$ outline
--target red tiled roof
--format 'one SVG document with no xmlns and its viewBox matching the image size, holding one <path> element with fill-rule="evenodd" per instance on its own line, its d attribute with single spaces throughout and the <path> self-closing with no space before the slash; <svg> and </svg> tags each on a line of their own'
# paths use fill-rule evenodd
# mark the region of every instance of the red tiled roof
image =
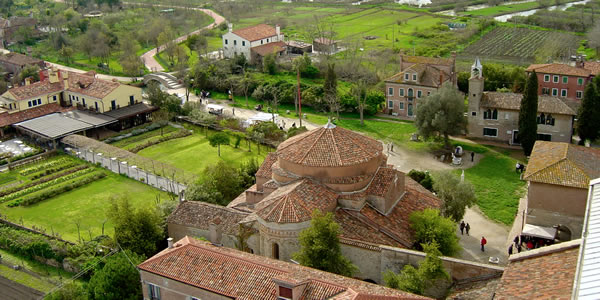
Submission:
<svg viewBox="0 0 600 300">
<path fill-rule="evenodd" d="M 415 84 L 437 88 L 442 84 L 451 80 L 451 76 L 445 71 L 438 68 L 433 65 L 418 63 L 411 66 L 389 78 L 384 81 L 388 82 L 399 83 L 411 84 Z M 418 78 L 418 82 L 412 81 L 412 73 L 417 73 Z M 405 80 L 405 73 L 409 73 L 409 80 Z M 442 80 L 440 83 L 440 73 L 442 76 Z"/>
<path fill-rule="evenodd" d="M 481 103 L 481 107 L 494 108 L 498 108 L 510 110 L 519 110 L 523 95 L 522 94 L 507 92 L 509 93 L 499 92 L 484 92 Z M 575 111 L 565 102 L 569 100 L 564 100 L 558 97 L 546 95 L 540 95 L 538 98 L 538 112 L 569 115 L 576 115 Z"/>
<path fill-rule="evenodd" d="M 286 47 L 285 43 L 281 41 L 277 42 L 274 42 L 254 47 L 251 48 L 251 51 L 256 53 L 260 55 L 261 56 L 265 56 L 269 54 L 283 52 L 281 51 L 285 51 Z"/>
<path fill-rule="evenodd" d="M 530 251 L 511 256 L 509 263 L 505 268 L 502 278 L 496 290 L 494 299 L 571 299 L 571 296 L 579 251 L 579 243 L 574 243 L 578 241 L 571 241 L 565 243 L 548 246 Z M 563 245 L 569 243 L 570 245 Z"/>
<path fill-rule="evenodd" d="M 373 195 L 382 197 L 387 194 L 390 188 L 392 188 L 394 183 L 398 176 L 403 176 L 403 174 L 395 169 L 391 166 L 379 168 L 374 176 L 372 181 L 369 186 L 367 190 L 367 195 Z"/>
<path fill-rule="evenodd" d="M 68 111 L 75 108 L 70 107 L 68 108 L 59 107 L 61 106 L 57 103 L 52 103 L 44 105 L 22 111 L 9 114 L 8 112 L 4 113 L 0 113 L 0 127 L 8 126 L 14 124 L 35 118 L 49 114 L 53 113 L 58 112 Z"/>
<path fill-rule="evenodd" d="M 590 70 L 591 74 L 595 76 L 596 76 L 600 75 L 600 61 L 595 62 L 593 61 L 588 61 L 584 63 L 584 68 Z"/>
<path fill-rule="evenodd" d="M 551 74 L 556 74 L 565 75 L 587 77 L 591 75 L 591 71 L 586 68 L 581 68 L 572 66 L 565 64 L 551 63 L 553 64 L 537 64 L 531 65 L 525 70 L 528 72 L 536 71 L 536 73 Z"/>
<path fill-rule="evenodd" d="M 233 33 L 251 42 L 254 41 L 271 37 L 276 36 L 276 29 L 273 27 L 266 24 L 260 24 L 248 27 L 232 31 Z"/>
<path fill-rule="evenodd" d="M 9 89 L 8 93 L 12 94 L 16 100 L 22 100 L 29 99 L 51 93 L 59 92 L 63 90 L 63 86 L 61 82 L 51 83 L 47 80 L 46 80 L 33 83 L 29 85 L 21 86 Z"/>
<path fill-rule="evenodd" d="M 282 261 L 256 255 L 228 248 L 214 246 L 208 243 L 186 237 L 176 243 L 174 248 L 164 250 L 139 265 L 140 270 L 152 273 L 184 283 L 195 287 L 240 300 L 269 299 L 276 299 L 277 293 L 277 285 L 274 280 L 283 280 L 297 284 L 307 284 L 300 299 L 351 299 L 348 295 L 381 296 L 387 296 L 391 299 L 428 299 L 424 297 L 346 277 Z"/>
<path fill-rule="evenodd" d="M 39 65 L 44 63 L 44 61 L 36 58 L 18 53 L 12 52 L 2 55 L 0 55 L 0 62 L 5 62 L 21 66 L 30 65 Z"/>
<path fill-rule="evenodd" d="M 111 81 L 104 80 L 96 78 L 89 73 L 84 74 L 69 72 L 69 79 L 68 77 L 69 86 L 68 90 L 72 92 L 76 92 L 85 95 L 101 99 L 103 98 L 120 86 L 120 83 Z"/>
<path fill-rule="evenodd" d="M 288 139 L 279 145 L 277 152 L 279 158 L 296 164 L 314 167 L 334 167 L 355 165 L 369 161 L 381 155 L 383 148 L 381 143 L 371 138 L 340 127 L 320 127 Z"/>
<path fill-rule="evenodd" d="M 523 179 L 529 181 L 551 184 L 587 189 L 590 180 L 600 177 L 600 149 L 586 147 L 565 143 L 558 142 L 536 141 L 531 154 Z"/>
<path fill-rule="evenodd" d="M 171 213 L 167 220 L 167 224 L 175 224 L 192 227 L 208 229 L 210 224 L 218 218 L 218 221 L 223 232 L 231 234 L 238 234 L 238 223 L 246 217 L 248 213 L 242 212 L 235 209 L 216 205 L 198 201 L 185 201 L 179 203 L 173 213 Z"/>
<path fill-rule="evenodd" d="M 324 212 L 330 212 L 334 210 L 337 204 L 337 194 L 323 186 L 308 179 L 303 179 L 291 184 L 279 188 L 270 194 L 263 200 L 256 205 L 256 215 L 267 222 L 286 223 L 298 223 L 311 220 L 312 213 L 315 209 L 319 209 Z"/>
<path fill-rule="evenodd" d="M 269 152 L 260 166 L 258 170 L 255 175 L 257 177 L 267 178 L 271 178 L 272 174 L 271 168 L 273 164 L 277 161 L 277 153 L 275 152 Z"/>
</svg>

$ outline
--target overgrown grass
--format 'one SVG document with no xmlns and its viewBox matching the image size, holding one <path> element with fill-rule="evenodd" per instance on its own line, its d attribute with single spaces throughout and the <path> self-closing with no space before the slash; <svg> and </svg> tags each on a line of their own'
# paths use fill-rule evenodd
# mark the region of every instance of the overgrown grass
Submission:
<svg viewBox="0 0 600 300">
<path fill-rule="evenodd" d="M 19 265 L 26 269 L 34 272 L 47 279 L 50 279 L 55 282 L 59 282 L 66 279 L 71 278 L 74 274 L 53 266 L 47 265 L 31 259 L 17 255 L 2 249 L 0 249 L 0 254 L 3 261 L 12 265 Z"/>
<path fill-rule="evenodd" d="M 45 280 L 36 277 L 27 273 L 20 271 L 14 270 L 4 265 L 0 265 L 0 276 L 4 277 L 8 279 L 42 292 L 48 292 L 54 288 L 55 286 L 51 283 Z"/>
</svg>

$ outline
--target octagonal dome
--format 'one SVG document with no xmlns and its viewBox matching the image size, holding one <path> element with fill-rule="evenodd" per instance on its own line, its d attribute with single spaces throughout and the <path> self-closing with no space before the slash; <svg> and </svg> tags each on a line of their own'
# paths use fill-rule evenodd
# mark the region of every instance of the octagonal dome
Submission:
<svg viewBox="0 0 600 300">
<path fill-rule="evenodd" d="M 280 144 L 277 150 L 278 158 L 292 163 L 309 167 L 346 167 L 365 163 L 381 156 L 383 148 L 381 143 L 371 138 L 337 126 L 330 123 L 322 127 L 314 129 L 289 139 Z"/>
</svg>

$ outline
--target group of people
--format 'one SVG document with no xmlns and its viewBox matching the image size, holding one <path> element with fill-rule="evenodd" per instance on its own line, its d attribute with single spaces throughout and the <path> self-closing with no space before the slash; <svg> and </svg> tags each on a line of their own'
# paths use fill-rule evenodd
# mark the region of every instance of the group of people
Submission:
<svg viewBox="0 0 600 300">
<path fill-rule="evenodd" d="M 202 102 L 202 100 L 205 100 L 209 98 L 210 96 L 210 92 L 206 91 L 204 91 L 204 90 L 200 92 L 200 102 Z"/>
<path fill-rule="evenodd" d="M 469 235 L 469 230 L 470 232 L 471 227 L 469 223 L 465 223 L 463 219 L 460 224 L 459 226 L 462 236 L 466 232 L 467 235 Z M 480 241 L 481 249 L 482 252 L 486 251 L 485 250 L 485 246 L 487 243 L 487 241 L 483 235 Z"/>
<path fill-rule="evenodd" d="M 520 253 L 523 249 L 523 244 L 527 250 L 530 250 L 542 247 L 548 245 L 552 244 L 553 242 L 542 238 L 538 238 L 529 236 L 515 236 L 513 243 L 509 246 L 508 251 L 508 255 L 512 255 L 516 249 L 517 253 Z"/>
</svg>

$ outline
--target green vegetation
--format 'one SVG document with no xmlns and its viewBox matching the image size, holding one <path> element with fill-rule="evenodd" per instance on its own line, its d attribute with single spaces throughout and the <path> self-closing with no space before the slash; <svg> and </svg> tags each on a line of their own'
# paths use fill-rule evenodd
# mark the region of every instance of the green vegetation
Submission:
<svg viewBox="0 0 600 300">
<path fill-rule="evenodd" d="M 34 276 L 29 274 L 22 271 L 14 270 L 7 266 L 0 264 L 0 276 L 4 277 L 10 280 L 43 292 L 47 292 L 56 287 L 51 283 L 43 279 Z"/>
<path fill-rule="evenodd" d="M 584 144 L 586 140 L 593 141 L 597 139 L 600 135 L 600 130 L 597 125 L 600 124 L 600 77 L 596 77 L 593 81 L 586 86 L 584 93 L 584 97 L 581 104 L 581 107 L 578 113 L 578 123 L 577 132 L 580 138 L 580 144 Z"/>
<path fill-rule="evenodd" d="M 107 258 L 101 266 L 97 267 L 87 287 L 88 295 L 90 300 L 133 300 L 142 298 L 142 294 L 140 280 L 139 272 L 136 267 L 140 263 L 145 259 L 128 250 L 124 250 L 117 253 Z"/>
<path fill-rule="evenodd" d="M 414 232 L 415 243 L 414 247 L 419 250 L 425 245 L 435 243 L 441 253 L 446 256 L 452 256 L 458 254 L 462 248 L 459 243 L 459 239 L 456 235 L 456 224 L 449 218 L 443 217 L 437 209 L 429 209 L 429 208 L 422 211 L 415 211 L 410 216 L 410 225 Z"/>
<path fill-rule="evenodd" d="M 537 132 L 538 96 L 538 79 L 535 70 L 528 76 L 523 97 L 521 102 L 518 121 L 519 137 L 521 145 L 526 156 L 530 155 L 536 140 L 538 139 Z"/>
<path fill-rule="evenodd" d="M 493 6 L 481 9 L 466 12 L 464 13 L 473 16 L 494 16 L 506 14 L 514 12 L 529 10 L 534 9 L 540 7 L 540 3 L 537 1 L 532 1 L 534 2 L 529 2 L 513 4 L 508 4 Z"/>
<path fill-rule="evenodd" d="M 466 208 L 476 204 L 476 198 L 473 186 L 470 182 L 461 180 L 457 175 L 449 171 L 436 174 L 433 187 L 438 197 L 444 202 L 441 211 L 443 216 L 451 218 L 456 223 L 460 222 L 463 218 Z"/>
</svg>

